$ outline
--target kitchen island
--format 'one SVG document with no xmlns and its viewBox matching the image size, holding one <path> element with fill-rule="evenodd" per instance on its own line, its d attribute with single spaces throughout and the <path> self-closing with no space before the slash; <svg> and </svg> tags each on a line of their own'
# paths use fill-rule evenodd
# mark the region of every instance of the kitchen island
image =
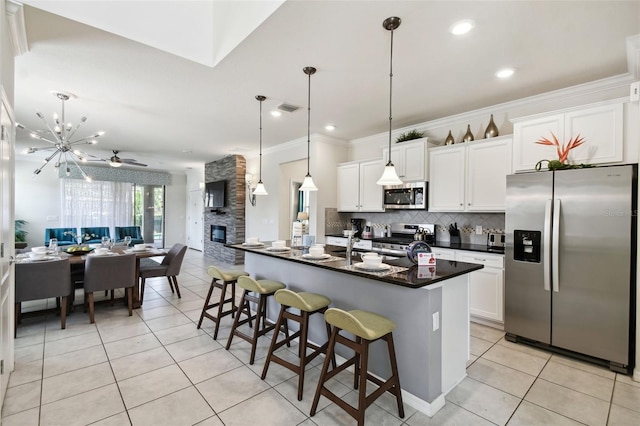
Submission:
<svg viewBox="0 0 640 426">
<path fill-rule="evenodd" d="M 309 260 L 305 250 L 294 249 L 274 252 L 268 243 L 260 247 L 250 247 L 242 244 L 228 245 L 232 248 L 245 251 L 245 270 L 257 279 L 281 280 L 292 291 L 308 291 L 325 295 L 332 300 L 331 306 L 347 310 L 359 309 L 371 311 L 390 318 L 397 326 L 394 335 L 399 372 L 404 401 L 432 417 L 445 403 L 444 396 L 466 376 L 466 364 L 469 358 L 469 273 L 482 268 L 482 265 L 451 261 L 438 260 L 435 267 L 418 267 L 406 259 L 384 260 L 390 267 L 383 272 L 369 272 L 358 269 L 359 258 L 354 255 L 351 264 L 342 256 L 328 250 L 325 260 Z M 384 378 L 389 376 L 390 370 L 386 347 L 378 342 L 371 346 L 369 361 L 370 372 Z M 321 344 L 327 339 L 323 317 L 315 316 L 310 318 L 309 340 Z M 271 302 L 268 315 L 273 320 L 277 317 L 278 305 Z M 347 352 L 338 353 L 346 359 L 351 355 Z"/>
</svg>

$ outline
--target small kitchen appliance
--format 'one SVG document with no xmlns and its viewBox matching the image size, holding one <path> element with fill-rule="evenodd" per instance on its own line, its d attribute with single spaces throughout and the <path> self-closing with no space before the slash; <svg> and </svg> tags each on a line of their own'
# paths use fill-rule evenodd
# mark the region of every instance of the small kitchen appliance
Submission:
<svg viewBox="0 0 640 426">
<path fill-rule="evenodd" d="M 354 237 L 357 238 L 362 238 L 362 233 L 364 228 L 364 224 L 366 221 L 365 219 L 357 218 L 351 218 L 350 220 Z"/>
<path fill-rule="evenodd" d="M 427 209 L 428 182 L 412 182 L 410 183 L 404 183 L 400 185 L 383 186 L 383 207 L 386 209 Z"/>
<path fill-rule="evenodd" d="M 501 233 L 497 233 L 491 232 L 487 234 L 487 247 L 492 248 L 503 248 L 505 245 L 505 235 Z"/>
</svg>

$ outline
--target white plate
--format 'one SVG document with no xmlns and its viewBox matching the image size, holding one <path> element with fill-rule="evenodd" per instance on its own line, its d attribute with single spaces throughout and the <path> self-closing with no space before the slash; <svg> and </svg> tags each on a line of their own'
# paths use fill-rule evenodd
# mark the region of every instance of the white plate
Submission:
<svg viewBox="0 0 640 426">
<path fill-rule="evenodd" d="M 244 242 L 246 243 L 242 243 L 242 246 L 247 247 L 259 247 L 264 246 L 264 243 L 260 243 L 252 244 L 248 243 Z"/>
<path fill-rule="evenodd" d="M 292 248 L 286 247 L 279 248 L 275 247 L 268 247 L 267 249 L 268 251 L 281 252 L 290 251 L 291 249 Z"/>
<path fill-rule="evenodd" d="M 383 263 L 378 266 L 366 265 L 363 263 L 357 263 L 353 265 L 355 268 L 366 271 L 377 271 L 375 272 L 383 271 L 391 269 L 391 265 L 385 264 Z"/>
<path fill-rule="evenodd" d="M 45 257 L 37 258 L 29 258 L 29 260 L 33 262 L 46 261 L 50 260 L 59 259 L 58 257 L 50 256 L 43 256 Z"/>
<path fill-rule="evenodd" d="M 313 260 L 318 260 L 327 259 L 331 257 L 331 255 L 326 253 L 319 256 L 313 256 L 310 254 L 303 254 L 302 257 L 306 259 Z"/>
<path fill-rule="evenodd" d="M 96 253 L 94 252 L 89 254 L 91 256 L 99 256 L 97 257 L 106 256 L 112 256 L 117 254 L 113 252 L 100 253 Z"/>
</svg>

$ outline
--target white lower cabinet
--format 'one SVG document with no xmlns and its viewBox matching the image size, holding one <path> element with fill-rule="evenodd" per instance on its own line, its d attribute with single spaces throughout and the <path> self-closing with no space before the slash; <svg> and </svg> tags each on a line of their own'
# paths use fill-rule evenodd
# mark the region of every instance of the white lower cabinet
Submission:
<svg viewBox="0 0 640 426">
<path fill-rule="evenodd" d="M 488 320 L 502 324 L 504 321 L 504 255 L 499 255 L 465 251 L 456 251 L 456 260 L 459 261 L 484 265 L 483 269 L 470 273 L 470 312 L 472 317 Z"/>
</svg>

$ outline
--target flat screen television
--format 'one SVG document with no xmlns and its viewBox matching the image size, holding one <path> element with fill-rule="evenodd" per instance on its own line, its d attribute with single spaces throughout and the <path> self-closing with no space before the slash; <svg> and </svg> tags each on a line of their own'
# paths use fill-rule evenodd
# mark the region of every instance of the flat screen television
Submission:
<svg viewBox="0 0 640 426">
<path fill-rule="evenodd" d="M 209 182 L 205 184 L 205 208 L 220 208 L 225 206 L 226 181 L 223 180 L 219 181 Z"/>
</svg>

